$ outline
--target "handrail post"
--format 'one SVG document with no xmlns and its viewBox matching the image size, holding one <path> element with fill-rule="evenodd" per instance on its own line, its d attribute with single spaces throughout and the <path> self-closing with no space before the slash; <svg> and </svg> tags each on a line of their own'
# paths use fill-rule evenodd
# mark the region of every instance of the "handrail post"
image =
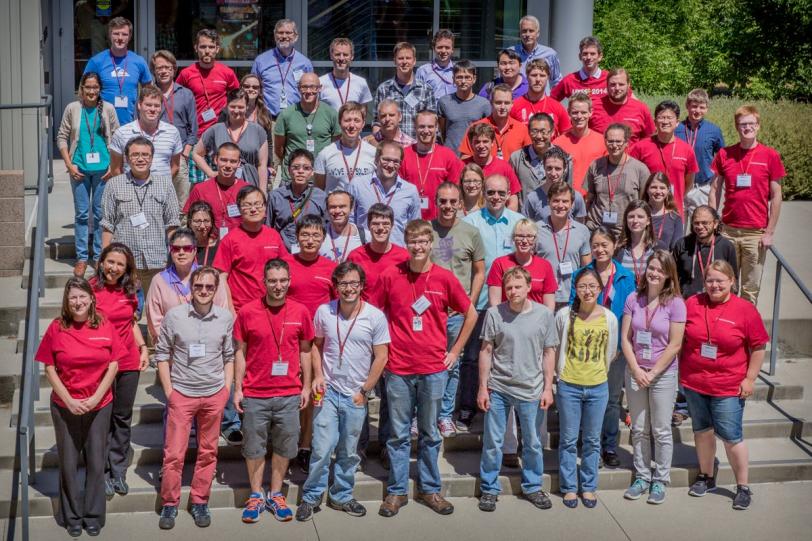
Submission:
<svg viewBox="0 0 812 541">
<path fill-rule="evenodd" d="M 774 295 L 773 311 L 772 315 L 770 345 L 771 345 L 769 367 L 769 375 L 773 377 L 776 373 L 778 329 L 779 325 L 780 303 L 781 284 L 782 272 L 782 264 L 780 260 L 776 260 L 776 269 Z"/>
</svg>

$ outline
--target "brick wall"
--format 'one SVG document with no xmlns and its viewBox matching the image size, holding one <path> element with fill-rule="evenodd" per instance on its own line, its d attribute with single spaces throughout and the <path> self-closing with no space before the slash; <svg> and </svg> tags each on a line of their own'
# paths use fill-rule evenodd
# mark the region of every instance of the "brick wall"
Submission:
<svg viewBox="0 0 812 541">
<path fill-rule="evenodd" d="M 24 173 L 20 170 L 11 170 L 7 171 L 0 171 L 0 276 L 15 276 L 22 274 L 25 248 L 25 217 L 24 194 Z"/>
</svg>

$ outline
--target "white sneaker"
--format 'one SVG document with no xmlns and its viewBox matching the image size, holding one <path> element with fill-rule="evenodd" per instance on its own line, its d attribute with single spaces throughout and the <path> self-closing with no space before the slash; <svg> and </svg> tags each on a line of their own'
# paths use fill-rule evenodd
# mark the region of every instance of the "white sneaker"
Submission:
<svg viewBox="0 0 812 541">
<path fill-rule="evenodd" d="M 449 438 L 454 437 L 458 434 L 455 426 L 453 422 L 449 419 L 440 419 L 438 422 L 438 427 L 443 438 Z"/>
</svg>

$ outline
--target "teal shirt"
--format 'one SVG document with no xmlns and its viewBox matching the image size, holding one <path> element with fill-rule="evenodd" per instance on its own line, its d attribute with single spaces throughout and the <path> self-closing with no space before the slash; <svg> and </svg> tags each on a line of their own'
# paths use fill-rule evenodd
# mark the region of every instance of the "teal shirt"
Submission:
<svg viewBox="0 0 812 541">
<path fill-rule="evenodd" d="M 95 107 L 89 108 L 84 106 L 83 108 L 76 150 L 73 156 L 72 162 L 79 169 L 84 172 L 93 173 L 107 170 L 110 162 L 110 157 L 105 138 L 102 132 L 102 123 L 98 109 Z M 91 152 L 98 152 L 100 160 L 99 163 L 94 163 L 90 164 L 86 163 L 86 154 Z M 91 130 L 94 126 L 93 142 L 91 146 Z"/>
</svg>

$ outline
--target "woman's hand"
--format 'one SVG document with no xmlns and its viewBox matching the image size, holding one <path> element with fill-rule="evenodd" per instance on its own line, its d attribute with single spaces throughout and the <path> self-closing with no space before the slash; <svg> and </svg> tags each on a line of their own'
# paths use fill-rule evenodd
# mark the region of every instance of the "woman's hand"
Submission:
<svg viewBox="0 0 812 541">
<path fill-rule="evenodd" d="M 747 399 L 753 395 L 755 382 L 747 378 L 742 380 L 740 386 L 740 390 L 739 397 L 742 399 Z"/>
<path fill-rule="evenodd" d="M 81 173 L 81 172 L 75 164 L 69 163 L 67 166 L 67 170 L 71 179 L 75 181 L 79 181 L 84 178 L 85 175 Z"/>
</svg>

